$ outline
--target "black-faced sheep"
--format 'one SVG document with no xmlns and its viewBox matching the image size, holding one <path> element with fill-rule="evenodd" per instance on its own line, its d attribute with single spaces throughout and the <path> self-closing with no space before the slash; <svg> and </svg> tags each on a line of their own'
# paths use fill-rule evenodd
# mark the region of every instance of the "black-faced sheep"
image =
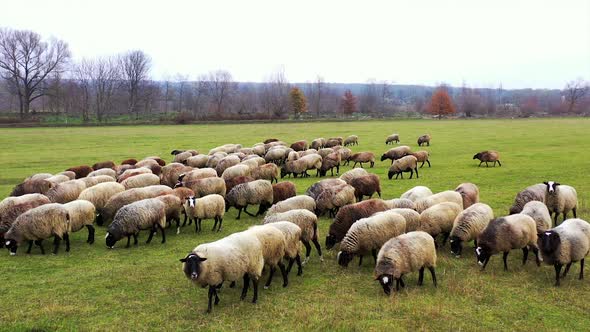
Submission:
<svg viewBox="0 0 590 332">
<path fill-rule="evenodd" d="M 39 194 L 28 194 L 16 197 L 8 197 L 0 202 L 0 248 L 4 247 L 4 233 L 8 231 L 18 216 L 29 210 L 39 206 L 51 203 L 51 202 L 45 195 Z"/>
<path fill-rule="evenodd" d="M 78 200 L 85 200 L 90 202 L 94 205 L 97 212 L 97 224 L 102 225 L 103 221 L 102 212 L 107 203 L 110 198 L 119 193 L 125 191 L 124 185 L 114 182 L 105 182 L 89 188 L 83 190 L 78 197 Z"/>
<path fill-rule="evenodd" d="M 416 157 L 410 155 L 403 157 L 394 161 L 389 169 L 388 174 L 388 179 L 392 179 L 395 174 L 397 180 L 400 175 L 403 180 L 403 172 L 411 172 L 410 179 L 412 178 L 414 173 L 416 173 L 416 177 L 419 178 L 417 163 Z"/>
<path fill-rule="evenodd" d="M 464 243 L 474 240 L 475 247 L 477 247 L 477 238 L 483 231 L 494 217 L 493 210 L 487 204 L 477 203 L 470 206 L 458 214 L 454 221 L 450 235 L 450 241 L 451 253 L 458 257 L 461 255 Z"/>
<path fill-rule="evenodd" d="M 338 174 L 341 161 L 341 157 L 340 153 L 337 152 L 333 152 L 325 156 L 322 160 L 322 164 L 319 170 L 319 175 L 322 176 L 326 176 L 328 169 L 331 173 L 331 176 L 334 176 L 333 169 L 336 168 L 337 172 L 337 176 Z"/>
<path fill-rule="evenodd" d="M 547 207 L 544 203 L 537 201 L 531 201 L 526 204 L 521 212 L 521 213 L 529 216 L 535 220 L 537 229 L 537 233 L 539 234 L 551 228 L 552 224 L 551 216 Z"/>
<path fill-rule="evenodd" d="M 426 143 L 428 147 L 430 145 L 431 135 L 429 134 L 425 134 L 421 136 L 417 139 L 417 143 L 420 147 L 421 146 Z"/>
<path fill-rule="evenodd" d="M 398 143 L 399 143 L 399 134 L 393 134 L 391 135 L 390 135 L 386 138 L 385 143 L 386 145 L 391 144 L 393 144 L 393 142 Z"/>
<path fill-rule="evenodd" d="M 328 235 L 327 235 L 325 244 L 327 249 L 331 249 L 334 245 L 342 240 L 350 228 L 357 220 L 368 217 L 377 212 L 388 210 L 387 204 L 382 199 L 371 199 L 369 200 L 344 206 L 340 208 L 334 219 L 334 220 L 330 226 Z"/>
<path fill-rule="evenodd" d="M 577 193 L 575 188 L 552 181 L 544 182 L 546 187 L 545 196 L 545 203 L 551 215 L 554 215 L 554 222 L 556 226 L 559 214 L 563 214 L 563 220 L 565 221 L 568 213 L 572 210 L 574 218 L 577 218 Z"/>
<path fill-rule="evenodd" d="M 166 205 L 160 200 L 155 197 L 150 199 L 145 199 L 131 203 L 120 208 L 115 215 L 113 221 L 108 228 L 106 238 L 106 246 L 112 249 L 117 242 L 124 237 L 127 237 L 127 249 L 130 245 L 130 239 L 132 235 L 134 239 L 134 245 L 138 245 L 137 236 L 141 230 L 150 230 L 150 234 L 146 243 L 150 243 L 155 233 L 160 229 L 162 234 L 162 243 L 166 242 L 165 232 L 166 220 Z"/>
<path fill-rule="evenodd" d="M 478 167 L 480 167 L 482 163 L 486 162 L 486 167 L 489 167 L 488 162 L 493 162 L 493 165 L 495 168 L 496 162 L 501 166 L 502 166 L 499 159 L 499 154 L 497 151 L 491 150 L 487 150 L 478 153 L 473 156 L 474 161 L 476 159 L 480 160 Z"/>
<path fill-rule="evenodd" d="M 183 174 L 187 173 L 193 170 L 192 167 L 186 166 L 182 164 L 178 163 L 172 163 L 162 167 L 161 184 L 172 188 L 177 184 L 179 176 Z"/>
<path fill-rule="evenodd" d="M 362 168 L 361 168 L 356 169 L 354 168 L 342 174 L 340 177 L 341 180 L 349 184 L 350 184 L 353 179 L 355 178 L 365 176 L 370 174 L 367 171 Z"/>
<path fill-rule="evenodd" d="M 236 219 L 240 219 L 242 209 L 247 214 L 251 216 L 256 216 L 246 211 L 247 205 L 259 205 L 259 209 L 256 215 L 257 216 L 264 213 L 272 204 L 273 200 L 273 191 L 271 183 L 266 180 L 256 180 L 254 181 L 241 184 L 234 187 L 226 196 L 226 211 L 231 207 L 238 209 L 238 215 Z"/>
<path fill-rule="evenodd" d="M 276 183 L 272 185 L 273 189 L 273 204 L 277 204 L 279 202 L 283 201 L 292 197 L 296 196 L 296 187 L 294 183 L 289 181 L 284 181 L 280 183 Z"/>
<path fill-rule="evenodd" d="M 369 163 L 371 168 L 373 168 L 375 163 L 375 158 L 374 153 L 370 152 L 358 152 L 360 153 L 355 153 L 348 158 L 348 162 L 353 161 L 354 163 L 352 167 L 354 168 L 358 162 L 359 165 L 360 163 L 360 167 L 363 168 L 363 163 Z"/>
<path fill-rule="evenodd" d="M 190 196 L 184 204 L 184 208 L 187 214 L 188 219 L 195 222 L 195 232 L 201 232 L 201 221 L 204 219 L 214 219 L 214 224 L 212 230 L 214 232 L 217 228 L 217 232 L 221 231 L 224 213 L 225 213 L 225 200 L 221 195 L 213 194 L 198 198 Z"/>
<path fill-rule="evenodd" d="M 303 272 L 302 268 L 302 264 L 299 253 L 300 251 L 301 235 L 302 231 L 300 227 L 293 223 L 288 221 L 280 221 L 267 224 L 267 226 L 275 227 L 284 234 L 286 246 L 285 247 L 285 258 L 289 260 L 289 264 L 287 268 L 287 274 L 289 273 L 292 267 L 294 262 L 296 262 L 298 266 L 298 270 L 297 275 L 300 276 Z"/>
<path fill-rule="evenodd" d="M 94 240 L 95 230 L 93 225 L 96 215 L 96 211 L 95 207 L 91 202 L 84 200 L 76 200 L 62 205 L 67 210 L 69 217 L 68 230 L 68 234 L 70 234 L 78 231 L 85 227 L 87 227 L 88 232 L 87 244 L 93 244 Z"/>
<path fill-rule="evenodd" d="M 474 204 L 479 202 L 479 188 L 475 184 L 471 183 L 463 183 L 455 188 L 455 191 L 462 195 L 463 203 L 463 208 L 465 209 Z"/>
<path fill-rule="evenodd" d="M 381 157 L 381 161 L 386 161 L 384 160 L 390 159 L 392 163 L 396 160 L 401 158 L 412 153 L 411 148 L 408 146 L 400 146 L 391 149 L 385 152 Z"/>
<path fill-rule="evenodd" d="M 544 203 L 545 201 L 546 185 L 541 183 L 542 184 L 536 184 L 528 187 L 523 190 L 516 195 L 514 202 L 509 211 L 509 214 L 514 214 L 519 213 L 523 210 L 524 205 L 530 201 L 539 201 Z"/>
<path fill-rule="evenodd" d="M 138 201 L 159 196 L 173 193 L 172 189 L 166 186 L 160 185 L 152 186 L 140 188 L 136 188 L 124 191 L 117 194 L 108 199 L 107 203 L 101 211 L 99 211 L 102 217 L 102 220 L 97 220 L 97 224 L 100 226 L 104 223 L 110 223 L 118 210 L 124 206 Z"/>
<path fill-rule="evenodd" d="M 316 206 L 315 213 L 319 216 L 323 215 L 327 211 L 329 212 L 328 217 L 334 217 L 338 211 L 343 206 L 356 203 L 355 189 L 353 186 L 343 183 L 324 189 L 316 198 Z"/>
<path fill-rule="evenodd" d="M 358 202 L 362 201 L 364 195 L 370 197 L 376 192 L 381 199 L 381 190 L 380 181 L 378 176 L 374 174 L 370 174 L 365 176 L 354 178 L 350 183 L 351 186 L 355 188 L 355 195 Z"/>
<path fill-rule="evenodd" d="M 279 267 L 283 278 L 283 287 L 288 286 L 288 277 L 286 268 L 282 261 L 285 255 L 286 243 L 285 235 L 278 229 L 274 227 L 266 225 L 259 225 L 248 228 L 247 232 L 252 234 L 258 238 L 262 245 L 262 251 L 265 264 L 270 267 L 269 276 L 264 288 L 268 289 L 270 285 L 277 266 Z"/>
<path fill-rule="evenodd" d="M 358 145 L 358 136 L 356 135 L 353 135 L 349 136 L 344 140 L 343 145 L 346 146 Z"/>
<path fill-rule="evenodd" d="M 417 162 L 421 162 L 420 168 L 422 168 L 425 162 L 428 163 L 428 167 L 431 167 L 431 164 L 429 160 L 429 152 L 427 151 L 416 151 L 418 152 L 413 152 L 409 154 L 417 158 Z"/>
</svg>

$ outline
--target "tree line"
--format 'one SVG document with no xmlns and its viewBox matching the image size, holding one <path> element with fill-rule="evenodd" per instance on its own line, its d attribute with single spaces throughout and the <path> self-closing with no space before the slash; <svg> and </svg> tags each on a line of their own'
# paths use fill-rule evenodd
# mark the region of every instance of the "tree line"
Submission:
<svg viewBox="0 0 590 332">
<path fill-rule="evenodd" d="M 506 90 L 501 87 L 481 89 L 471 88 L 465 83 L 460 87 L 453 87 L 443 84 L 433 87 L 395 85 L 390 82 L 371 80 L 359 85 L 328 84 L 321 76 L 304 83 L 290 83 L 282 69 L 273 73 L 262 83 L 241 83 L 234 80 L 230 72 L 223 70 L 212 71 L 194 78 L 181 74 L 156 80 L 151 76 L 152 58 L 141 50 L 130 50 L 117 55 L 74 61 L 67 42 L 57 39 L 44 40 L 37 32 L 24 30 L 0 29 L 0 111 L 7 114 L 17 114 L 22 119 L 47 114 L 64 115 L 81 118 L 83 122 L 94 121 L 102 122 L 122 115 L 133 120 L 155 118 L 172 119 L 180 123 L 198 120 L 219 120 L 308 118 L 364 116 L 372 117 L 433 115 L 439 118 L 451 115 L 471 117 L 495 116 L 586 115 L 590 112 L 589 84 L 581 78 L 567 83 L 563 90 Z"/>
</svg>

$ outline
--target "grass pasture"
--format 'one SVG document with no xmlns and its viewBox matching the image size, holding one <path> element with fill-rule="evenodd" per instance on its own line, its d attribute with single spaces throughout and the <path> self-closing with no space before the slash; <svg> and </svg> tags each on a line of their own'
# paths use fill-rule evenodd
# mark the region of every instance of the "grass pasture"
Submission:
<svg viewBox="0 0 590 332">
<path fill-rule="evenodd" d="M 203 233 L 196 235 L 192 228 L 184 228 L 179 236 L 172 229 L 167 234 L 167 244 L 161 245 L 159 233 L 149 246 L 145 244 L 146 234 L 140 234 L 140 246 L 125 249 L 123 240 L 111 251 L 104 246 L 105 227 L 97 227 L 96 243 L 90 246 L 85 243 L 86 231 L 73 234 L 71 253 L 41 256 L 35 247 L 31 255 L 25 255 L 26 248 L 19 248 L 17 257 L 10 257 L 5 250 L 0 251 L 0 330 L 167 330 L 386 330 L 426 329 L 431 330 L 587 330 L 590 323 L 588 299 L 590 292 L 590 270 L 586 267 L 586 280 L 578 281 L 579 264 L 575 264 L 560 288 L 553 288 L 554 269 L 549 266 L 536 267 L 531 257 L 524 268 L 520 263 L 522 253 L 514 250 L 509 257 L 509 273 L 502 270 L 501 255 L 492 258 L 485 271 L 481 272 L 468 249 L 459 260 L 451 256 L 448 245 L 440 250 L 437 271 L 439 287 L 435 289 L 427 272 L 423 287 L 417 287 L 418 273 L 406 276 L 406 289 L 387 298 L 372 277 L 373 259 L 367 256 L 362 267 L 357 267 L 357 259 L 345 270 L 335 262 L 337 250 L 325 251 L 325 263 L 320 263 L 314 250 L 301 278 L 291 274 L 289 287 L 283 289 L 278 272 L 269 291 L 260 288 L 258 305 L 239 301 L 240 290 L 224 287 L 220 294 L 221 303 L 206 315 L 207 290 L 194 287 L 184 276 L 178 260 L 198 244 L 211 241 L 262 221 L 242 214 L 242 220 L 236 221 L 237 210 L 233 209 L 226 214 L 222 233 L 211 233 L 212 221 L 203 221 Z M 394 132 L 400 133 L 402 143 L 417 150 L 416 138 L 425 132 L 433 135 L 430 148 L 432 168 L 422 167 L 419 179 L 387 180 L 388 162 L 377 161 L 372 171 L 381 177 L 384 198 L 394 198 L 415 185 L 426 185 L 435 192 L 455 188 L 460 182 L 473 182 L 479 186 L 481 201 L 490 205 L 497 216 L 506 214 L 516 193 L 528 185 L 551 179 L 577 187 L 579 202 L 578 216 L 587 220 L 590 216 L 588 204 L 590 161 L 586 152 L 590 146 L 590 119 L 557 119 L 441 121 L 432 120 L 347 122 L 328 123 L 160 126 L 65 128 L 0 129 L 0 198 L 7 196 L 13 186 L 30 174 L 41 172 L 58 172 L 75 165 L 153 155 L 159 155 L 170 162 L 169 151 L 175 148 L 195 148 L 205 153 L 212 147 L 231 142 L 249 146 L 268 137 L 276 137 L 288 142 L 319 137 L 358 135 L 360 143 L 353 151 L 373 151 L 378 157 L 389 147 L 384 144 L 385 137 Z M 485 149 L 495 149 L 501 152 L 502 167 L 478 168 L 472 154 Z M 292 180 L 301 194 L 318 179 L 312 178 Z M 324 217 L 319 221 L 322 246 L 331 220 Z"/>
</svg>

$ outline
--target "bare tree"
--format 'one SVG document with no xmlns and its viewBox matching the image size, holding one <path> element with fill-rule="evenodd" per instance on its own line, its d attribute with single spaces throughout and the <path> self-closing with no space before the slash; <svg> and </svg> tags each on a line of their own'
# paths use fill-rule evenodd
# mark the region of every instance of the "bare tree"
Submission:
<svg viewBox="0 0 590 332">
<path fill-rule="evenodd" d="M 135 113 L 137 120 L 139 117 L 139 109 L 138 104 L 140 97 L 140 91 L 148 78 L 151 67 L 151 59 L 147 54 L 140 50 L 134 50 L 125 54 L 120 57 L 120 61 L 123 77 L 128 95 L 128 111 L 130 114 Z"/>
<path fill-rule="evenodd" d="M 23 119 L 29 112 L 32 102 L 46 94 L 46 80 L 51 73 L 62 71 L 64 64 L 70 59 L 70 52 L 66 42 L 52 38 L 49 42 L 42 41 L 40 35 L 31 31 L 21 30 L 0 29 L 0 76 L 9 83 L 11 90 L 19 97 L 20 115 Z"/>
<path fill-rule="evenodd" d="M 590 89 L 590 85 L 581 78 L 576 79 L 576 80 L 568 82 L 565 87 L 564 92 L 564 98 L 567 104 L 567 112 L 570 113 L 574 112 L 579 104 L 583 99 Z"/>
<path fill-rule="evenodd" d="M 378 106 L 380 102 L 380 92 L 374 79 L 367 80 L 368 81 L 359 97 L 359 108 L 360 112 L 365 114 L 369 114 L 373 113 Z"/>
<path fill-rule="evenodd" d="M 193 115 L 196 117 L 202 112 L 203 106 L 206 102 L 208 86 L 207 88 L 207 78 L 201 74 L 197 79 L 192 85 L 192 107 Z"/>
<path fill-rule="evenodd" d="M 117 62 L 117 59 L 112 57 L 107 57 L 96 60 L 93 65 L 91 77 L 95 97 L 94 102 L 95 113 L 98 121 L 102 121 L 106 112 L 112 108 L 113 102 L 113 98 L 119 88 L 121 80 L 121 72 Z"/>
<path fill-rule="evenodd" d="M 264 84 L 261 95 L 262 106 L 267 112 L 269 119 L 273 117 L 283 117 L 287 115 L 289 107 L 289 93 L 290 87 L 285 75 L 284 70 L 280 69 L 269 77 L 268 81 Z"/>
<path fill-rule="evenodd" d="M 73 70 L 74 77 L 77 82 L 80 89 L 81 95 L 81 99 L 79 104 L 82 117 L 83 121 L 86 122 L 89 120 L 89 113 L 91 101 L 92 90 L 92 80 L 94 63 L 90 60 L 84 59 L 76 64 Z"/>
<path fill-rule="evenodd" d="M 318 75 L 313 83 L 311 83 L 310 91 L 307 95 L 311 98 L 310 103 L 315 111 L 317 119 L 320 117 L 322 106 L 322 98 L 325 94 L 325 82 L 324 78 Z"/>
<path fill-rule="evenodd" d="M 220 70 L 216 70 L 218 71 L 210 72 L 207 78 L 207 84 L 209 96 L 211 97 L 214 104 L 215 110 L 218 115 L 223 114 L 226 101 L 235 91 L 237 86 L 235 82 L 233 82 L 232 75 L 228 71 Z"/>
<path fill-rule="evenodd" d="M 175 109 L 179 112 L 183 111 L 183 104 L 186 98 L 186 94 L 188 86 L 188 76 L 177 73 L 174 78 L 175 83 L 177 90 L 178 97 Z"/>
</svg>

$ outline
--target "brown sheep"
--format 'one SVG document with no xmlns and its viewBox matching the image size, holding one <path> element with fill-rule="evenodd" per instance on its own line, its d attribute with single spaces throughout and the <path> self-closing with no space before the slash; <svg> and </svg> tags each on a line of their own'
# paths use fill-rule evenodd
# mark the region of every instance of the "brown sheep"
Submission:
<svg viewBox="0 0 590 332">
<path fill-rule="evenodd" d="M 143 167 L 147 168 L 151 170 L 153 174 L 160 176 L 162 169 L 162 168 L 156 160 L 152 159 L 143 159 L 134 165 L 138 168 Z"/>
<path fill-rule="evenodd" d="M 166 165 L 166 163 L 163 159 L 158 156 L 150 156 L 143 159 L 150 159 L 154 160 L 162 167 Z"/>
<path fill-rule="evenodd" d="M 294 183 L 289 181 L 282 181 L 284 182 L 274 184 L 272 185 L 273 191 L 273 204 L 277 204 L 276 203 L 292 197 L 296 196 L 296 188 Z"/>
<path fill-rule="evenodd" d="M 454 190 L 460 194 L 461 194 L 463 202 L 463 208 L 466 209 L 472 205 L 479 202 L 479 189 L 475 184 L 471 183 L 462 183 Z"/>
<path fill-rule="evenodd" d="M 431 135 L 429 134 L 424 134 L 418 138 L 417 143 L 420 146 L 422 146 L 422 144 L 426 143 L 428 147 L 430 145 Z"/>
<path fill-rule="evenodd" d="M 266 144 L 273 142 L 277 142 L 280 140 L 276 138 L 270 138 L 265 140 L 264 139 L 263 143 Z"/>
<path fill-rule="evenodd" d="M 337 176 L 339 173 L 339 168 L 341 160 L 341 154 L 338 152 L 332 152 L 324 157 L 322 161 L 322 164 L 319 171 L 319 175 L 322 176 L 326 176 L 328 170 L 332 171 L 331 172 L 331 176 L 334 176 L 333 171 L 334 168 L 338 169 L 337 170 Z"/>
<path fill-rule="evenodd" d="M 79 165 L 81 166 L 77 166 L 66 169 L 66 171 L 73 171 L 76 175 L 76 179 L 82 178 L 85 177 L 93 171 L 95 170 L 91 167 L 87 165 Z"/>
<path fill-rule="evenodd" d="M 422 164 L 420 166 L 421 169 L 425 162 L 428 163 L 428 167 L 431 167 L 431 164 L 429 160 L 429 152 L 427 151 L 416 151 L 418 152 L 411 153 L 409 154 L 417 158 L 417 162 L 422 162 Z"/>
<path fill-rule="evenodd" d="M 303 140 L 295 142 L 289 147 L 295 151 L 303 151 L 307 150 L 308 146 L 308 145 L 307 141 Z"/>
<path fill-rule="evenodd" d="M 342 145 L 342 138 L 336 139 L 338 138 L 329 138 L 324 146 L 324 148 L 331 148 L 333 147 Z"/>
<path fill-rule="evenodd" d="M 230 192 L 232 188 L 239 184 L 250 182 L 256 180 L 252 177 L 250 176 L 239 176 L 228 179 L 225 180 L 226 186 L 226 192 Z"/>
<path fill-rule="evenodd" d="M 355 190 L 355 196 L 358 202 L 362 201 L 363 196 L 367 196 L 370 198 L 376 191 L 381 199 L 381 192 L 380 181 L 378 176 L 374 174 L 369 174 L 369 175 L 358 177 L 353 179 L 350 184 Z"/>
<path fill-rule="evenodd" d="M 362 163 L 370 163 L 370 167 L 373 168 L 375 163 L 375 157 L 373 153 L 371 152 L 358 152 L 360 153 L 356 153 L 351 156 L 350 157 L 348 161 L 354 161 L 353 168 L 355 167 L 357 163 L 359 163 L 361 167 L 362 168 L 363 168 Z"/>
<path fill-rule="evenodd" d="M 328 235 L 326 238 L 326 248 L 331 249 L 334 245 L 342 240 L 354 222 L 360 219 L 369 217 L 370 216 L 377 212 L 388 210 L 388 206 L 382 199 L 371 199 L 369 200 L 344 206 L 340 208 L 333 222 L 330 226 Z"/>
<path fill-rule="evenodd" d="M 102 162 L 95 163 L 92 167 L 94 171 L 99 169 L 106 168 L 114 169 L 115 165 L 116 164 L 112 161 L 104 161 Z"/>
<path fill-rule="evenodd" d="M 486 167 L 489 167 L 488 162 L 493 162 L 493 165 L 495 168 L 496 162 L 501 166 L 502 166 L 499 159 L 499 154 L 497 151 L 491 150 L 487 150 L 478 153 L 473 156 L 473 159 L 477 159 L 481 161 L 480 162 L 478 166 L 479 168 L 484 161 L 486 163 Z"/>
<path fill-rule="evenodd" d="M 121 162 L 121 165 L 135 165 L 138 161 L 139 160 L 132 158 L 128 158 L 130 159 L 126 159 Z"/>
<path fill-rule="evenodd" d="M 383 161 L 389 158 L 392 162 L 403 157 L 409 154 L 411 154 L 411 148 L 408 146 L 400 146 L 387 150 L 381 157 L 381 161 Z"/>
</svg>

